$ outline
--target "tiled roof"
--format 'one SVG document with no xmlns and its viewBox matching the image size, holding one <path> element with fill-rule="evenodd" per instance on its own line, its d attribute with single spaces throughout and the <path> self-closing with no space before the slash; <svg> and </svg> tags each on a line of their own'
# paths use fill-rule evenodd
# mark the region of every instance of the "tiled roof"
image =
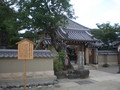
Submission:
<svg viewBox="0 0 120 90">
<path fill-rule="evenodd" d="M 90 29 L 80 24 L 75 22 L 72 20 L 68 19 L 68 25 L 66 25 L 66 29 L 70 29 L 79 30 L 90 30 Z"/>
<path fill-rule="evenodd" d="M 87 31 L 85 30 L 77 30 L 69 29 L 65 29 L 63 33 L 63 30 L 59 29 L 58 32 L 58 34 L 60 37 L 61 38 L 64 40 L 72 40 L 86 42 L 93 42 L 97 40 Z M 66 33 L 65 34 L 65 32 L 66 32 Z"/>
<path fill-rule="evenodd" d="M 102 47 L 103 45 L 103 43 L 99 41 L 95 41 L 97 42 L 92 42 L 88 43 L 88 47 Z"/>
<path fill-rule="evenodd" d="M 17 50 L 9 49 L 0 49 L 0 58 L 17 58 L 18 56 L 18 52 L 17 54 L 18 51 Z M 38 58 L 42 57 L 40 58 L 51 58 L 56 56 L 52 54 L 50 50 L 34 50 L 34 57 Z"/>
<path fill-rule="evenodd" d="M 110 54 L 118 54 L 118 52 L 113 50 L 100 50 L 99 49 L 98 54 L 107 54 L 105 55 Z"/>
<path fill-rule="evenodd" d="M 47 45 L 51 45 L 52 43 L 51 42 L 51 38 L 47 38 L 43 39 L 42 43 L 46 45 L 47 43 Z"/>
<path fill-rule="evenodd" d="M 73 40 L 75 41 L 90 42 L 95 42 L 97 39 L 94 38 L 89 32 L 90 29 L 84 26 L 69 19 L 68 18 L 68 23 L 65 28 L 57 30 L 57 33 L 60 38 L 64 40 L 71 40 L 69 41 Z"/>
<path fill-rule="evenodd" d="M 115 46 L 118 46 L 120 43 L 120 41 L 115 41 L 111 43 L 113 44 L 111 45 Z"/>
</svg>

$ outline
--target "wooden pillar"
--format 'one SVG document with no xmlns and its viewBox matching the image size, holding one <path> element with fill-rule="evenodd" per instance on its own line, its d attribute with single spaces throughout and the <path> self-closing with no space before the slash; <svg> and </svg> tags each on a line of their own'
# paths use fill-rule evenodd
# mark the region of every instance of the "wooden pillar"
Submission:
<svg viewBox="0 0 120 90">
<path fill-rule="evenodd" d="M 118 63 L 120 66 L 120 44 L 118 47 Z"/>
<path fill-rule="evenodd" d="M 118 50 L 118 64 L 119 70 L 118 68 L 118 73 L 120 73 L 120 50 Z"/>
<path fill-rule="evenodd" d="M 27 80 L 26 75 L 26 60 L 24 60 L 24 90 L 26 90 L 26 78 Z"/>
<path fill-rule="evenodd" d="M 75 50 L 76 56 L 77 54 L 77 63 L 78 61 L 78 57 L 79 47 L 80 46 L 76 45 Z"/>
<path fill-rule="evenodd" d="M 89 64 L 89 48 L 86 48 L 85 50 L 85 54 L 86 64 Z"/>
<path fill-rule="evenodd" d="M 81 45 L 82 49 L 82 51 L 83 53 L 85 49 L 84 48 L 84 44 Z"/>
<path fill-rule="evenodd" d="M 118 53 L 118 64 L 120 64 L 120 50 Z"/>
</svg>

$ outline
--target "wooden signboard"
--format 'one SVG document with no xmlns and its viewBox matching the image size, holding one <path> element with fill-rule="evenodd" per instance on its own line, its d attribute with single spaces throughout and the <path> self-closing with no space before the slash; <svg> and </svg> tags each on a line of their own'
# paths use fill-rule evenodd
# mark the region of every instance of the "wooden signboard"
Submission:
<svg viewBox="0 0 120 90">
<path fill-rule="evenodd" d="M 24 90 L 26 90 L 26 60 L 31 59 L 33 59 L 33 48 L 35 44 L 36 43 L 34 43 L 27 39 L 25 39 L 15 44 L 18 44 L 18 59 L 23 60 L 24 60 Z"/>
<path fill-rule="evenodd" d="M 18 59 L 21 60 L 33 59 L 33 48 L 35 44 L 36 43 L 34 43 L 27 39 L 25 39 L 17 43 L 18 45 Z"/>
</svg>

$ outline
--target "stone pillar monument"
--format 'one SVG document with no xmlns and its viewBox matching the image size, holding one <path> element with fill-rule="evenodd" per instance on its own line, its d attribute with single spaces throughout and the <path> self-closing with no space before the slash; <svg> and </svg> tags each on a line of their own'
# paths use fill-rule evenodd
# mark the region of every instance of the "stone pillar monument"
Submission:
<svg viewBox="0 0 120 90">
<path fill-rule="evenodd" d="M 84 52 L 80 51 L 78 53 L 78 68 L 80 69 L 84 69 Z"/>
</svg>

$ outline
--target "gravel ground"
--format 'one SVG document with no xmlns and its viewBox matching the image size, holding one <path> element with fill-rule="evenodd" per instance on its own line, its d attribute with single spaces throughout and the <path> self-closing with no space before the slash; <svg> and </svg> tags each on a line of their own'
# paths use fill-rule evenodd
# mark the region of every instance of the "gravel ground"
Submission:
<svg viewBox="0 0 120 90">
<path fill-rule="evenodd" d="M 117 74 L 117 73 L 119 70 L 118 66 L 117 65 L 115 66 L 103 67 L 98 67 L 98 69 L 97 70 L 106 72 L 110 73 Z"/>
<path fill-rule="evenodd" d="M 68 80 L 70 79 L 57 80 L 49 81 L 47 80 L 43 81 L 42 79 L 42 81 L 38 79 L 29 79 L 27 85 L 27 90 L 63 90 L 61 89 L 66 90 L 72 90 L 72 89 L 71 87 L 73 87 L 71 86 L 77 87 L 73 89 L 74 90 L 78 90 L 76 89 L 79 88 L 81 88 L 81 85 L 85 83 L 85 85 L 89 85 L 87 86 L 91 88 L 92 86 L 90 85 L 94 85 L 94 84 L 98 86 L 96 82 L 92 82 L 95 81 L 91 79 L 93 78 L 97 79 L 96 80 L 100 78 L 100 77 L 98 77 L 96 76 L 97 72 L 92 78 L 82 79 L 76 79 Z M 23 84 L 23 80 L 17 80 L 13 81 L 13 82 L 9 80 L 8 82 L 7 80 L 5 81 L 0 80 L 0 90 L 24 90 Z M 96 71 L 92 70 L 95 72 L 104 71 L 103 72 L 103 73 L 106 72 L 111 75 L 113 76 L 111 77 L 115 76 L 112 74 L 118 75 L 120 74 L 117 74 L 119 68 L 117 67 L 119 66 L 110 66 L 108 67 L 98 67 L 98 69 Z M 106 84 L 106 81 L 105 84 L 103 79 L 103 82 L 100 82 L 101 85 L 101 83 L 103 84 L 104 83 L 103 88 L 104 87 L 106 88 L 107 86 L 105 86 Z M 101 77 L 101 79 L 103 77 L 107 78 L 107 77 L 104 76 L 108 76 L 106 74 Z M 112 84 L 114 84 L 114 83 L 118 84 L 118 83 L 119 82 L 111 81 L 113 82 Z M 119 90 L 120 90 L 120 89 L 119 85 L 116 87 L 119 88 L 118 90 Z M 102 73 L 102 72 L 99 73 L 97 74 L 102 75 L 101 73 Z M 107 84 L 109 87 L 110 84 L 108 83 L 109 81 L 107 83 L 109 84 Z M 67 86 L 69 86 L 68 88 L 64 88 Z M 105 90 L 110 90 L 108 89 L 102 89 Z M 66 86 L 64 87 L 60 87 L 62 86 Z M 100 86 L 99 88 L 102 90 Z M 84 88 L 82 89 L 80 90 L 84 90 Z M 111 86 L 113 87 L 116 85 Z M 89 90 L 88 89 L 85 89 L 85 90 Z M 118 80 L 120 80 L 119 77 Z M 113 90 L 113 89 L 114 88 L 110 89 Z M 115 77 L 117 78 L 116 75 Z M 90 90 L 91 90 L 93 89 L 89 89 Z M 117 89 L 114 89 L 116 90 L 117 90 Z M 108 78 L 109 79 L 109 76 Z M 89 84 L 86 84 L 87 83 Z"/>
</svg>

